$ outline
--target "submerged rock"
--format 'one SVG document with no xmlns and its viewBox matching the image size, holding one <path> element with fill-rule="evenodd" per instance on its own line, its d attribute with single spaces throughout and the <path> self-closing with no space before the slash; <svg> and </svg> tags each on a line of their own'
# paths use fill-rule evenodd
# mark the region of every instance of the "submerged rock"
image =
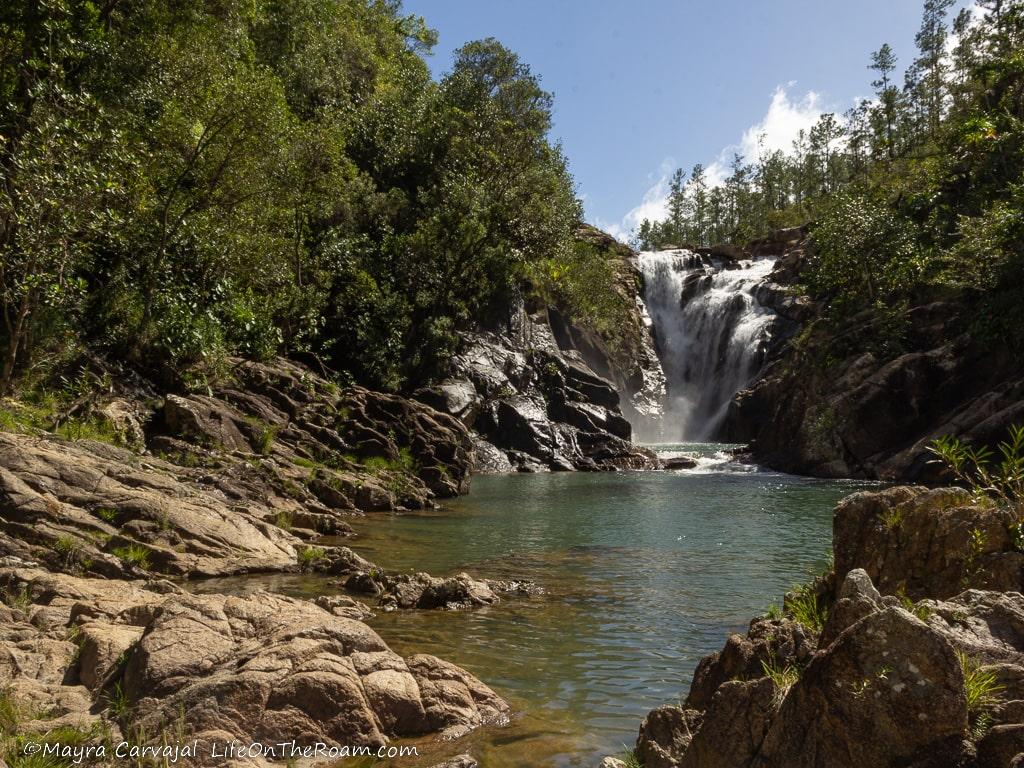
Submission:
<svg viewBox="0 0 1024 768">
<path fill-rule="evenodd" d="M 345 588 L 356 593 L 374 597 L 383 610 L 408 609 L 422 609 L 459 610 L 491 605 L 500 601 L 500 595 L 539 595 L 540 589 L 530 581 L 516 581 L 476 579 L 463 572 L 447 578 L 434 577 L 427 573 L 405 574 L 392 574 L 354 555 L 352 560 L 347 562 L 343 556 L 331 570 L 343 575 Z M 340 548 L 339 552 L 352 553 L 346 548 Z"/>
<path fill-rule="evenodd" d="M 691 457 L 685 456 L 678 456 L 666 458 L 661 460 L 662 469 L 669 470 L 673 470 L 690 469 L 695 468 L 698 464 L 697 460 Z"/>
</svg>

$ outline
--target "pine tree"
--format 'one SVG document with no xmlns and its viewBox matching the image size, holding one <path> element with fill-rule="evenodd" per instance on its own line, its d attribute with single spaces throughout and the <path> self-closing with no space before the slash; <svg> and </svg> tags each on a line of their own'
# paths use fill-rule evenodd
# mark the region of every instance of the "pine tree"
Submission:
<svg viewBox="0 0 1024 768">
<path fill-rule="evenodd" d="M 891 76 L 895 70 L 897 59 L 888 43 L 871 55 L 871 63 L 868 68 L 878 73 L 878 78 L 871 83 L 877 94 L 884 125 L 884 136 L 883 147 L 888 158 L 893 159 L 895 152 L 894 131 L 898 105 L 898 91 L 892 83 Z"/>
</svg>

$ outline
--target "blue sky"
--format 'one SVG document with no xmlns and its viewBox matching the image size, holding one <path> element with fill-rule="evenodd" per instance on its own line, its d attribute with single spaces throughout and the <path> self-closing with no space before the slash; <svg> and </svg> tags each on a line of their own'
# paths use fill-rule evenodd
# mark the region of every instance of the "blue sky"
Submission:
<svg viewBox="0 0 1024 768">
<path fill-rule="evenodd" d="M 664 196 L 665 176 L 677 165 L 688 169 L 698 162 L 710 165 L 735 145 L 752 153 L 756 134 L 766 130 L 769 144 L 787 148 L 796 130 L 811 123 L 821 111 L 844 111 L 856 98 L 869 95 L 872 75 L 867 68 L 870 52 L 889 41 L 903 66 L 912 59 L 922 3 L 913 0 L 632 0 L 404 0 L 406 12 L 422 15 L 441 37 L 430 64 L 437 75 L 451 67 L 452 52 L 466 41 L 493 36 L 517 52 L 555 96 L 554 137 L 562 142 L 590 221 L 622 236 L 646 214 L 657 214 Z"/>
</svg>

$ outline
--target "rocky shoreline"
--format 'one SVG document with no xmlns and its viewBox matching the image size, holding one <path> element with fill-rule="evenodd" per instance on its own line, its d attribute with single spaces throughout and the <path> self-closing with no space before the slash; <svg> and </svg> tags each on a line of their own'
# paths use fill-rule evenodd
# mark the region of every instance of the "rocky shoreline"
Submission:
<svg viewBox="0 0 1024 768">
<path fill-rule="evenodd" d="M 731 635 L 722 650 L 700 661 L 684 704 L 653 709 L 641 724 L 634 754 L 643 768 L 710 768 L 832 766 L 912 766 L 916 768 L 1005 768 L 1024 764 L 1024 553 L 1013 533 L 1017 515 L 974 499 L 964 490 L 898 487 L 877 493 L 857 493 L 837 505 L 834 517 L 834 568 L 807 587 L 787 595 L 782 614 L 755 618 L 745 635 Z M 626 763 L 609 757 L 605 768 L 619 768 Z"/>
<path fill-rule="evenodd" d="M 486 394 L 473 400 L 472 411 L 497 417 L 492 444 L 466 426 L 481 424 L 423 403 L 452 393 L 447 384 L 411 399 L 354 387 L 341 388 L 299 363 L 233 361 L 229 373 L 203 393 L 166 392 L 135 377 L 109 377 L 109 387 L 78 416 L 81 424 L 103 424 L 102 438 L 56 435 L 25 420 L 0 433 L 0 586 L 4 598 L 1 683 L 5 737 L 20 742 L 53 733 L 89 745 L 123 739 L 141 748 L 190 733 L 203 747 L 186 764 L 211 764 L 209 747 L 221 743 L 272 743 L 301 736 L 311 743 L 375 747 L 414 737 L 456 738 L 481 725 L 507 722 L 509 706 L 469 672 L 431 655 L 397 656 L 365 622 L 377 610 L 465 610 L 494 604 L 504 597 L 536 594 L 540 587 L 529 582 L 480 580 L 464 573 L 444 577 L 390 572 L 341 545 L 364 514 L 425 508 L 468 490 L 479 456 L 508 456 L 522 470 L 651 468 L 660 466 L 654 455 L 633 446 L 615 389 L 579 360 L 566 360 L 555 346 L 529 352 L 491 345 L 475 379 Z M 349 594 L 302 600 L 265 592 L 242 596 L 188 593 L 184 580 L 262 573 L 324 572 Z M 6 400 L 3 406 L 18 419 L 23 404 Z M 444 766 L 472 766 L 473 759 L 461 755 Z"/>
</svg>

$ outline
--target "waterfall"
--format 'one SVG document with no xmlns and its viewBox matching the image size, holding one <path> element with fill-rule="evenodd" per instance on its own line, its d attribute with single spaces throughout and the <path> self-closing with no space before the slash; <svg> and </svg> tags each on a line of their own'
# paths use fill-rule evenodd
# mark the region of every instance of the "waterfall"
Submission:
<svg viewBox="0 0 1024 768">
<path fill-rule="evenodd" d="M 644 279 L 644 300 L 653 324 L 658 353 L 668 383 L 668 398 L 660 434 L 642 437 L 664 441 L 704 441 L 714 438 L 725 417 L 732 397 L 752 380 L 763 360 L 775 313 L 759 304 L 754 289 L 771 273 L 775 258 L 765 258 L 736 262 L 729 262 L 683 250 L 640 253 L 636 260 Z"/>
</svg>

